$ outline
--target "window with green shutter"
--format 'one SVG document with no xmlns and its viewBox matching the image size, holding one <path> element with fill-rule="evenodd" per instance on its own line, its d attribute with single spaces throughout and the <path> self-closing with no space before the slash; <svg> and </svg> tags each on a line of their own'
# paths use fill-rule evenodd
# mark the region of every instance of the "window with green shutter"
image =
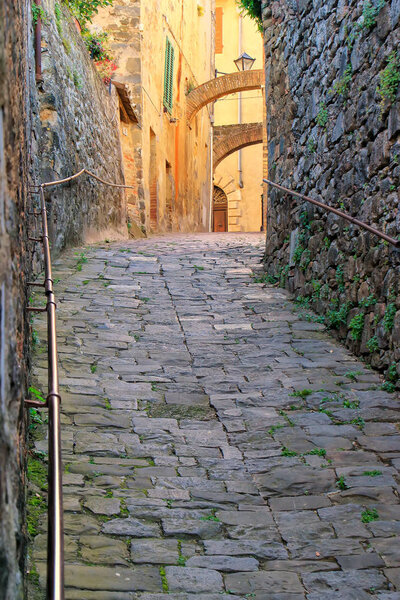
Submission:
<svg viewBox="0 0 400 600">
<path fill-rule="evenodd" d="M 164 79 L 164 92 L 163 103 L 167 110 L 171 113 L 173 104 L 173 79 L 174 57 L 174 49 L 171 43 L 167 37 L 166 40 L 165 60 Z"/>
</svg>

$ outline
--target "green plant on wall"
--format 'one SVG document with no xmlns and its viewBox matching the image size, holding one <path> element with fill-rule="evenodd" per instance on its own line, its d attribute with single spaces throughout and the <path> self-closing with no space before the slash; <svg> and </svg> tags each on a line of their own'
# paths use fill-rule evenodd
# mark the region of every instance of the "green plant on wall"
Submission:
<svg viewBox="0 0 400 600">
<path fill-rule="evenodd" d="M 69 7 L 71 11 L 74 15 L 80 22 L 83 27 L 87 22 L 91 22 L 93 16 L 97 13 L 99 8 L 112 5 L 114 0 L 64 0 L 64 3 Z"/>
<path fill-rule="evenodd" d="M 370 0 L 366 0 L 363 5 L 362 19 L 361 22 L 355 23 L 349 30 L 346 26 L 346 42 L 349 49 L 351 51 L 356 40 L 361 36 L 363 32 L 369 32 L 376 24 L 378 14 L 386 4 L 385 0 L 379 0 L 374 6 Z"/>
<path fill-rule="evenodd" d="M 383 320 L 383 325 L 386 332 L 389 333 L 391 332 L 394 326 L 394 320 L 396 313 L 396 305 L 393 303 L 389 303 L 386 308 L 386 309 Z"/>
<path fill-rule="evenodd" d="M 350 302 L 346 302 L 341 305 L 339 309 L 333 309 L 327 312 L 327 318 L 328 326 L 334 328 L 339 328 L 343 325 L 347 323 L 347 319 L 350 308 Z"/>
<path fill-rule="evenodd" d="M 321 127 L 326 128 L 326 127 L 328 120 L 328 110 L 325 103 L 324 102 L 320 102 L 319 106 L 319 110 L 316 119 L 316 123 Z"/>
<path fill-rule="evenodd" d="M 379 74 L 379 84 L 377 88 L 377 91 L 381 98 L 381 107 L 383 111 L 386 101 L 391 103 L 395 101 L 398 88 L 400 81 L 400 56 L 394 49 L 389 55 L 387 59 L 387 67 Z"/>
<path fill-rule="evenodd" d="M 366 345 L 370 353 L 372 353 L 378 350 L 379 350 L 379 344 L 378 339 L 376 335 L 374 335 L 368 340 Z"/>
<path fill-rule="evenodd" d="M 362 17 L 364 17 L 360 26 L 361 28 L 367 30 L 371 29 L 375 26 L 376 22 L 376 18 L 381 10 L 386 4 L 385 0 L 381 0 L 374 6 L 369 0 L 364 1 Z"/>
<path fill-rule="evenodd" d="M 329 93 L 337 93 L 340 97 L 346 98 L 348 94 L 351 80 L 352 80 L 352 68 L 351 64 L 348 64 L 342 76 L 336 80 L 332 88 Z"/>
<path fill-rule="evenodd" d="M 246 14 L 257 23 L 258 29 L 262 32 L 262 5 L 261 0 L 237 0 L 237 3 L 240 8 L 242 8 L 244 14 Z"/>
<path fill-rule="evenodd" d="M 349 328 L 353 340 L 357 341 L 361 340 L 362 335 L 364 326 L 365 317 L 365 313 L 357 313 L 351 320 L 349 324 Z"/>
<path fill-rule="evenodd" d="M 45 11 L 42 6 L 37 6 L 35 2 L 33 0 L 31 4 L 32 16 L 32 21 L 35 26 L 40 18 L 42 22 L 46 23 L 48 19 L 47 13 Z"/>
</svg>

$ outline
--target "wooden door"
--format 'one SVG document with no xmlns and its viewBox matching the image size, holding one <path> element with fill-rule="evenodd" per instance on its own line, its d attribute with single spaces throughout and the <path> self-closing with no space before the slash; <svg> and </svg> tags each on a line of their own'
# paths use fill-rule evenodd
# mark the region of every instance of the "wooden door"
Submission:
<svg viewBox="0 0 400 600">
<path fill-rule="evenodd" d="M 213 231 L 216 232 L 226 232 L 227 230 L 227 211 L 228 210 L 225 209 L 221 210 L 214 210 L 213 213 Z"/>
</svg>

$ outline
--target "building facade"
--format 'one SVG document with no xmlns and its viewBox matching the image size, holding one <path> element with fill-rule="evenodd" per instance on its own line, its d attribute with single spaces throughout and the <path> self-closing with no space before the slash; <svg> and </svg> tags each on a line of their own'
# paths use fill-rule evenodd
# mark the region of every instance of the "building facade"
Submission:
<svg viewBox="0 0 400 600">
<path fill-rule="evenodd" d="M 130 1 L 116 0 L 111 7 L 101 9 L 95 19 L 92 29 L 109 33 L 108 44 L 118 67 L 113 76 L 113 80 L 127 85 L 133 99 L 138 122 L 135 127 L 124 128 L 122 134 L 131 137 L 124 144 L 129 150 L 129 168 L 125 159 L 125 175 L 130 182 L 136 182 L 136 189 L 128 198 L 128 214 L 130 220 L 146 231 L 200 231 L 209 229 L 212 158 L 212 128 L 210 108 L 200 112 L 189 127 L 186 116 L 186 96 L 195 87 L 214 76 L 214 0 L 152 0 Z"/>
<path fill-rule="evenodd" d="M 263 145 L 259 144 L 244 148 L 228 156 L 214 169 L 214 186 L 213 229 L 217 231 L 260 231 L 262 224 L 262 207 Z M 236 72 L 236 67 L 233 61 L 244 52 L 256 59 L 253 69 L 263 69 L 263 45 L 262 36 L 255 24 L 249 17 L 243 15 L 235 0 L 216 0 L 216 26 L 215 63 L 217 74 Z M 261 89 L 235 93 L 225 96 L 216 101 L 214 105 L 215 123 L 216 127 L 234 124 L 259 123 L 263 122 L 263 93 Z"/>
</svg>

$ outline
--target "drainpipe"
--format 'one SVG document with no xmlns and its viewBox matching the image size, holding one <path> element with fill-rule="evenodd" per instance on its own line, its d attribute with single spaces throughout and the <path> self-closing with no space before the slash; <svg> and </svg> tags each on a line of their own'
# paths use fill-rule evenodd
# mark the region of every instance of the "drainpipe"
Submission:
<svg viewBox="0 0 400 600">
<path fill-rule="evenodd" d="M 242 164 L 242 152 L 243 151 L 239 150 L 238 155 L 238 162 L 239 184 L 239 188 L 243 188 Z M 237 55 L 241 56 L 242 52 L 242 27 L 243 21 L 242 16 L 243 15 L 239 14 L 239 54 Z M 238 121 L 239 125 L 242 124 L 242 95 L 240 91 L 238 94 Z"/>
<path fill-rule="evenodd" d="M 214 189 L 213 180 L 213 174 L 214 169 L 213 158 L 213 137 L 214 117 L 215 116 L 211 115 L 210 122 L 211 127 L 210 128 L 210 141 L 209 145 L 210 149 L 210 174 L 211 172 L 210 181 L 210 191 L 209 214 L 209 232 L 212 232 L 213 228 L 213 187 Z"/>
<path fill-rule="evenodd" d="M 35 70 L 36 82 L 38 83 L 43 81 L 42 75 L 41 54 L 42 54 L 41 49 L 41 17 L 40 13 L 41 5 L 41 0 L 35 0 L 35 4 L 38 8 L 38 14 L 37 21 L 35 25 Z"/>
</svg>

